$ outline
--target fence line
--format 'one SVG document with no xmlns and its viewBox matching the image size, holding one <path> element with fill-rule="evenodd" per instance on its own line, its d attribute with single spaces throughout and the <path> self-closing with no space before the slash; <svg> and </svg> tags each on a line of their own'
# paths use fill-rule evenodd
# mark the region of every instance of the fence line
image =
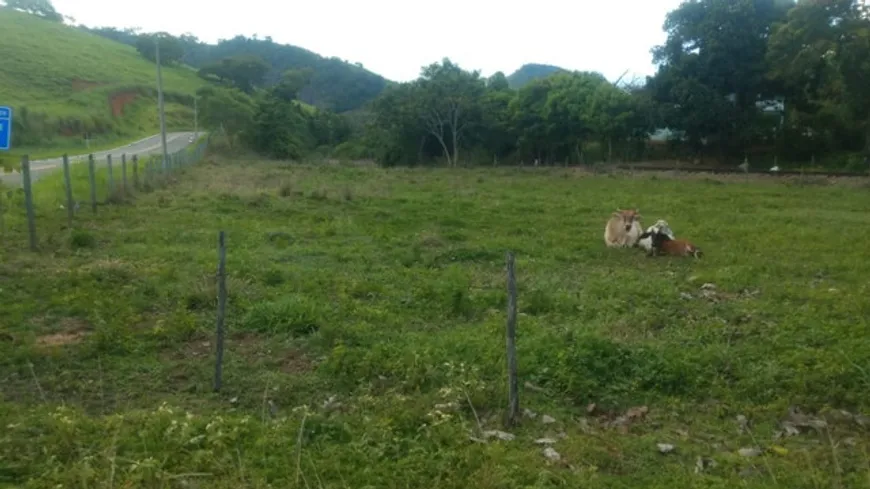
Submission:
<svg viewBox="0 0 870 489">
<path fill-rule="evenodd" d="M 0 228 L 0 240 L 5 241 L 15 235 L 7 224 L 22 217 L 27 225 L 29 250 L 38 251 L 37 229 L 38 219 L 54 210 L 58 200 L 63 203 L 59 205 L 66 210 L 66 224 L 69 229 L 73 227 L 82 203 L 89 201 L 92 214 L 96 214 L 98 206 L 115 204 L 125 201 L 128 196 L 136 192 L 148 192 L 167 184 L 172 173 L 201 161 L 205 155 L 210 139 L 210 135 L 168 155 L 166 165 L 162 165 L 162 155 L 131 155 L 132 167 L 132 182 L 128 182 L 127 153 L 120 155 L 120 172 L 116 172 L 112 154 L 108 154 L 103 162 L 99 162 L 92 154 L 87 155 L 87 173 L 73 170 L 84 170 L 83 165 L 70 164 L 70 157 L 66 154 L 62 156 L 61 174 L 64 190 L 60 192 L 50 184 L 43 186 L 33 180 L 34 170 L 27 155 L 23 156 L 21 162 L 22 187 L 19 191 L 7 189 L 0 193 Z M 58 175 L 44 175 L 42 178 L 50 179 Z M 80 163 L 84 158 L 76 158 Z M 87 189 L 80 188 L 86 185 Z"/>
</svg>

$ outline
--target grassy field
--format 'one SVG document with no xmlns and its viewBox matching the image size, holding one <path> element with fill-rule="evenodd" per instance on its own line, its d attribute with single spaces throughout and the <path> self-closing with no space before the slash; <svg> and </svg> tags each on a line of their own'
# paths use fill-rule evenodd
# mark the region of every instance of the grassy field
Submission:
<svg viewBox="0 0 870 489">
<path fill-rule="evenodd" d="M 371 167 L 298 165 L 240 159 L 210 160 L 181 174 L 171 186 L 138 195 L 130 205 L 101 206 L 96 216 L 82 210 L 76 229 L 64 229 L 65 213 L 49 196 L 58 184 L 49 177 L 37 183 L 42 250 L 37 254 L 20 251 L 27 242 L 20 218 L 7 212 L 0 253 L 0 450 L 0 483 L 33 487 L 385 487 L 482 488 L 553 487 L 624 488 L 853 488 L 870 486 L 870 418 L 870 351 L 867 347 L 870 216 L 867 183 L 820 185 L 808 180 L 668 179 L 646 175 L 592 175 L 563 169 L 517 170 L 380 169 Z M 702 261 L 646 257 L 638 250 L 606 250 L 602 237 L 605 218 L 617 207 L 639 207 L 647 225 L 662 217 L 707 253 Z M 504 251 L 516 252 L 519 295 L 518 345 L 522 407 L 528 411 L 518 427 L 502 427 L 506 404 Z M 228 334 L 223 392 L 212 393 L 217 231 L 228 232 Z M 505 430 L 513 439 L 500 440 L 488 430 Z"/>
<path fill-rule="evenodd" d="M 28 142 L 15 148 L 16 153 L 29 152 L 51 156 L 84 147 L 83 135 L 122 142 L 153 134 L 158 127 L 155 97 L 152 92 L 155 86 L 155 66 L 138 55 L 134 48 L 60 24 L 50 22 L 5 8 L 0 8 L 0 29 L 4 34 L 4 41 L 0 45 L 0 58 L 3 64 L 0 70 L 0 105 L 11 105 L 19 122 L 24 124 Z M 172 67 L 163 70 L 164 88 L 167 98 L 167 124 L 171 126 L 193 126 L 192 97 L 197 88 L 205 84 L 190 67 Z M 127 98 L 122 117 L 113 116 L 111 103 L 120 103 L 118 97 Z"/>
</svg>

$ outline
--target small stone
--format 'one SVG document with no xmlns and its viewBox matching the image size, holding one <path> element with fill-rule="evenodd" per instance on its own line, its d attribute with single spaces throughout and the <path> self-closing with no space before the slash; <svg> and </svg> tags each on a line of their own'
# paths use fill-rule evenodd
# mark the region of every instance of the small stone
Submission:
<svg viewBox="0 0 870 489">
<path fill-rule="evenodd" d="M 737 415 L 736 419 L 738 426 L 738 433 L 741 434 L 745 433 L 747 429 L 748 425 L 748 419 L 743 415 Z"/>
<path fill-rule="evenodd" d="M 515 439 L 515 435 L 501 431 L 496 430 L 483 431 L 484 438 L 490 438 L 494 437 L 500 440 L 505 441 L 511 441 Z"/>
<path fill-rule="evenodd" d="M 552 417 L 548 415 L 543 415 L 541 419 L 542 423 L 545 424 L 552 424 L 556 422 L 555 418 Z"/>
<path fill-rule="evenodd" d="M 792 423 L 788 422 L 783 422 L 781 425 L 783 429 L 783 436 L 796 436 L 800 434 L 800 431 Z"/>
<path fill-rule="evenodd" d="M 537 417 L 537 413 L 533 412 L 527 408 L 523 410 L 523 416 L 531 419 L 535 419 Z"/>
<path fill-rule="evenodd" d="M 685 292 L 681 292 L 680 295 L 681 298 L 685 300 L 690 300 L 694 298 L 692 295 L 692 294 Z"/>
<path fill-rule="evenodd" d="M 234 404 L 238 403 L 238 397 L 232 397 L 229 402 L 232 404 Z"/>
<path fill-rule="evenodd" d="M 556 440 L 551 438 L 542 438 L 535 440 L 534 443 L 540 445 L 551 445 L 556 443 Z"/>
<path fill-rule="evenodd" d="M 550 447 L 546 447 L 543 451 L 544 456 L 549 460 L 553 462 L 557 462 L 557 461 L 561 460 L 561 458 L 560 454 Z"/>
<path fill-rule="evenodd" d="M 738 450 L 738 454 L 744 457 L 755 457 L 761 455 L 762 451 L 760 449 L 756 448 L 742 448 Z"/>
<path fill-rule="evenodd" d="M 664 454 L 668 454 L 673 452 L 675 450 L 675 446 L 671 444 L 661 443 L 657 443 L 657 447 L 660 453 Z"/>
</svg>

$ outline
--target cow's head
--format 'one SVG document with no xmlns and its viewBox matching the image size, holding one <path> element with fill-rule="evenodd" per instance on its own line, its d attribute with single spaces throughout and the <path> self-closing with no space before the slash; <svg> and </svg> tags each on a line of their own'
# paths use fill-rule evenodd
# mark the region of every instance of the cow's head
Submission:
<svg viewBox="0 0 870 489">
<path fill-rule="evenodd" d="M 632 227 L 635 222 L 639 223 L 641 216 L 637 209 L 631 209 L 625 210 L 617 209 L 617 211 L 613 213 L 613 216 L 621 219 L 623 225 L 626 232 L 630 231 Z"/>
</svg>

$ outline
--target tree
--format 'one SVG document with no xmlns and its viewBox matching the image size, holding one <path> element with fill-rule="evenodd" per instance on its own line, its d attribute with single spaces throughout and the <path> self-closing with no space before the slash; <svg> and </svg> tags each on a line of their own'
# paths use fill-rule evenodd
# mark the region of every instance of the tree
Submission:
<svg viewBox="0 0 870 489">
<path fill-rule="evenodd" d="M 715 141 L 723 155 L 733 153 L 747 145 L 760 116 L 755 104 L 761 98 L 776 94 L 778 87 L 767 78 L 766 52 L 768 39 L 772 25 L 783 17 L 793 2 L 787 0 L 689 0 L 667 15 L 664 28 L 668 35 L 665 44 L 654 49 L 654 62 L 661 64 L 653 82 L 658 101 L 669 106 L 667 121 L 672 128 L 684 130 L 698 149 L 704 139 Z"/>
<path fill-rule="evenodd" d="M 416 82 L 393 85 L 385 90 L 372 104 L 373 121 L 366 129 L 366 145 L 375 148 L 377 161 L 389 166 L 404 163 L 415 163 L 423 160 L 427 149 L 427 139 L 431 139 L 428 132 L 423 126 L 418 107 Z M 443 149 L 439 147 L 438 154 L 443 154 Z"/>
<path fill-rule="evenodd" d="M 417 109 L 420 118 L 427 132 L 437 140 L 443 150 L 449 166 L 458 165 L 462 139 L 470 122 L 479 116 L 479 101 L 485 90 L 485 84 L 477 71 L 469 72 L 464 70 L 446 58 L 440 63 L 435 63 L 423 68 L 421 76 L 414 85 L 414 98 L 418 102 Z"/>
<path fill-rule="evenodd" d="M 196 91 L 199 99 L 199 119 L 205 128 L 212 130 L 220 128 L 224 130 L 232 147 L 235 141 L 249 135 L 253 125 L 256 107 L 254 102 L 249 96 L 238 90 L 233 88 L 207 86 Z"/>
<path fill-rule="evenodd" d="M 499 71 L 491 76 L 487 81 L 487 86 L 490 90 L 499 91 L 506 91 L 510 90 L 509 82 L 506 76 L 503 72 Z"/>
<path fill-rule="evenodd" d="M 176 64 L 180 61 L 184 54 L 184 49 L 182 44 L 179 39 L 165 32 L 141 34 L 136 40 L 136 49 L 144 58 L 152 62 L 156 62 L 156 54 L 158 42 L 160 49 L 160 60 L 162 65 L 171 65 Z"/>
<path fill-rule="evenodd" d="M 204 78 L 215 77 L 219 80 L 227 82 L 246 93 L 252 93 L 255 87 L 262 85 L 265 75 L 270 70 L 270 65 L 260 57 L 251 55 L 242 55 L 238 56 L 225 58 L 216 63 L 209 64 L 199 70 L 199 75 Z"/>
<path fill-rule="evenodd" d="M 635 127 L 643 123 L 638 118 L 636 102 L 630 93 L 608 83 L 598 85 L 591 99 L 590 113 L 588 117 L 592 130 L 607 146 L 607 161 L 611 162 L 613 158 L 613 141 L 623 141 L 629 139 L 633 134 Z"/>
<path fill-rule="evenodd" d="M 310 68 L 287 70 L 283 75 L 281 80 L 272 90 L 276 96 L 286 101 L 296 100 L 300 91 L 309 83 L 315 72 Z"/>
<path fill-rule="evenodd" d="M 837 144 L 846 149 L 856 149 L 848 142 L 855 139 L 855 128 L 863 133 L 856 138 L 863 141 L 862 149 L 870 154 L 870 82 L 870 21 L 859 2 L 851 0 L 832 0 L 826 3 L 803 1 L 790 11 L 787 20 L 776 27 L 770 41 L 768 57 L 771 67 L 771 77 L 782 84 L 788 95 L 790 109 L 788 122 L 799 138 L 809 129 L 815 134 L 820 134 L 831 144 Z"/>
<path fill-rule="evenodd" d="M 260 101 L 255 115 L 251 139 L 252 147 L 257 151 L 267 156 L 280 159 L 299 159 L 309 150 L 313 148 L 316 142 L 310 132 L 307 117 L 300 105 L 294 101 L 288 101 L 281 99 L 270 93 Z"/>
<path fill-rule="evenodd" d="M 23 12 L 54 22 L 63 22 L 64 17 L 55 8 L 50 0 L 5 0 L 5 5 L 9 8 Z"/>
</svg>

